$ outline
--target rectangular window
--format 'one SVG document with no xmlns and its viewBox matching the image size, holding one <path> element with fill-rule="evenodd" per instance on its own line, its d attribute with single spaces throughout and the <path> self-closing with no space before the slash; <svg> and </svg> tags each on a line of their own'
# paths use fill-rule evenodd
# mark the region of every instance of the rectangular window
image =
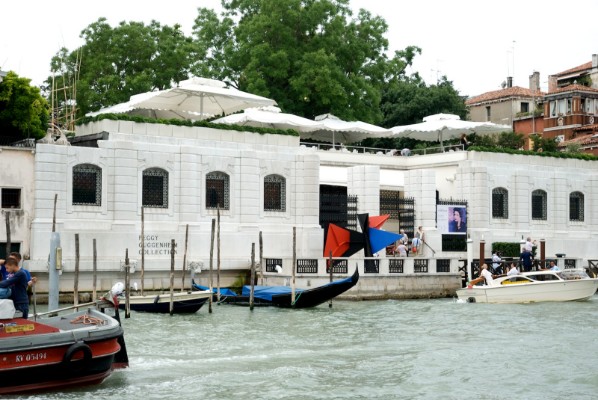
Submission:
<svg viewBox="0 0 598 400">
<path fill-rule="evenodd" d="M 5 259 L 7 258 L 6 251 L 6 242 L 0 242 L 0 259 Z M 11 242 L 10 252 L 9 253 L 13 252 L 17 252 L 20 253 L 20 243 Z"/>
<path fill-rule="evenodd" d="M 526 113 L 529 112 L 529 103 L 527 102 L 522 102 L 521 105 L 520 110 L 522 113 Z"/>
<path fill-rule="evenodd" d="M 486 121 L 491 121 L 491 108 L 490 106 L 486 106 Z"/>
<path fill-rule="evenodd" d="M 546 203 L 546 197 L 542 194 L 533 194 L 531 199 L 532 203 L 532 220 L 547 220 Z"/>
<path fill-rule="evenodd" d="M 492 217 L 495 218 L 504 218 L 504 219 L 508 218 L 508 193 L 506 190 L 494 189 L 492 195 Z"/>
<path fill-rule="evenodd" d="M 160 168 L 144 170 L 142 180 L 142 204 L 144 207 L 157 208 L 168 208 L 168 173 Z"/>
<path fill-rule="evenodd" d="M 73 167 L 73 184 L 72 201 L 73 205 L 84 205 L 101 206 L 101 169 L 93 166 L 84 166 L 86 165 Z"/>
<path fill-rule="evenodd" d="M 567 112 L 569 115 L 572 111 L 572 99 L 567 99 Z"/>
<path fill-rule="evenodd" d="M 21 189 L 5 188 L 1 188 L 1 209 L 21 209 Z"/>
<path fill-rule="evenodd" d="M 565 114 L 566 112 L 566 100 L 564 99 L 562 99 L 558 101 L 558 113 L 561 114 Z"/>
<path fill-rule="evenodd" d="M 556 117 L 557 115 L 557 103 L 556 101 L 552 101 L 548 104 L 550 104 L 550 116 L 552 117 Z"/>
<path fill-rule="evenodd" d="M 215 179 L 208 179 L 206 182 L 207 189 L 206 208 L 210 208 L 214 209 L 219 208 L 217 207 L 228 209 L 224 207 L 225 180 Z"/>
</svg>

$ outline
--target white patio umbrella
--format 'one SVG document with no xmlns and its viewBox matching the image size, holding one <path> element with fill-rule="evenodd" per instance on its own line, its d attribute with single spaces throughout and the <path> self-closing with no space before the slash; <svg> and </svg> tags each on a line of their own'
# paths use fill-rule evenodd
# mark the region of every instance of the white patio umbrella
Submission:
<svg viewBox="0 0 598 400">
<path fill-rule="evenodd" d="M 178 87 L 159 91 L 144 93 L 132 96 L 128 102 L 105 108 L 86 115 L 91 116 L 106 113 L 126 113 L 134 115 L 142 115 L 146 112 L 159 118 L 171 118 L 199 120 L 223 114 L 227 115 L 250 107 L 271 106 L 277 104 L 274 100 L 244 92 L 233 88 L 227 87 L 225 83 L 217 80 L 196 77 L 180 82 Z"/>
<path fill-rule="evenodd" d="M 316 117 L 315 121 L 321 124 L 322 128 L 315 131 L 305 133 L 300 136 L 303 138 L 324 141 L 330 141 L 334 144 L 338 141 L 342 143 L 351 143 L 360 141 L 369 138 L 380 138 L 392 135 L 390 130 L 360 121 L 344 121 L 331 114 L 324 114 Z"/>
<path fill-rule="evenodd" d="M 426 141 L 437 141 L 443 144 L 443 140 L 447 140 L 457 138 L 464 133 L 468 134 L 475 133 L 479 135 L 486 135 L 513 130 L 509 125 L 501 125 L 488 122 L 479 122 L 465 121 L 461 120 L 459 116 L 451 114 L 435 114 L 423 118 L 423 122 L 404 126 L 396 126 L 390 129 L 393 133 L 393 137 L 403 137 Z"/>
<path fill-rule="evenodd" d="M 291 114 L 282 113 L 279 107 L 272 106 L 267 107 L 253 108 L 246 108 L 243 113 L 229 115 L 212 121 L 215 123 L 232 124 L 244 126 L 267 127 L 281 129 L 292 129 L 300 132 L 309 132 L 323 128 L 321 124 L 315 121 Z"/>
</svg>

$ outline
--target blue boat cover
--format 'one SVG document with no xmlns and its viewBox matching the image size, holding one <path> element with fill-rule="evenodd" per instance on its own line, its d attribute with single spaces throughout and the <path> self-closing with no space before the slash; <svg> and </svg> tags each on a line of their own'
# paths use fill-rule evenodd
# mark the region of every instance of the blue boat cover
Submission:
<svg viewBox="0 0 598 400">
<path fill-rule="evenodd" d="M 284 294 L 289 294 L 293 291 L 290 286 L 254 286 L 254 297 L 257 298 L 269 301 L 272 301 L 272 296 Z M 331 282 L 326 284 L 319 287 L 320 288 L 348 282 L 352 280 L 352 277 L 347 277 L 347 278 Z M 251 285 L 244 285 L 242 291 L 242 296 L 250 296 Z M 296 294 L 299 294 L 308 289 L 300 289 L 296 288 L 295 291 Z"/>
<path fill-rule="evenodd" d="M 237 296 L 238 294 L 232 290 L 228 288 L 220 288 L 220 292 L 221 296 Z M 194 283 L 193 285 L 195 289 L 202 290 L 209 290 L 209 287 L 204 286 Z M 212 288 L 213 293 L 217 294 L 217 288 Z"/>
</svg>

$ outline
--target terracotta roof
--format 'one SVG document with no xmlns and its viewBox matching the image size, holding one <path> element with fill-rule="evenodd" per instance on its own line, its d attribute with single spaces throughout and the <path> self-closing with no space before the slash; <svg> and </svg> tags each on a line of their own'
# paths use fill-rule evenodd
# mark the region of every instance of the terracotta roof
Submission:
<svg viewBox="0 0 598 400">
<path fill-rule="evenodd" d="M 573 131 L 586 130 L 590 131 L 587 134 L 578 136 L 572 139 L 566 140 L 559 143 L 557 147 L 565 147 L 571 143 L 578 143 L 583 146 L 586 146 L 592 144 L 598 144 L 598 135 L 594 132 L 598 132 L 598 123 L 593 125 L 585 125 L 581 127 L 573 129 L 575 130 Z"/>
<path fill-rule="evenodd" d="M 515 86 L 514 87 L 488 92 L 471 98 L 466 101 L 466 105 L 468 105 L 490 101 L 504 98 L 517 97 L 543 97 L 546 93 L 539 91 L 532 91 L 531 89 Z"/>
<path fill-rule="evenodd" d="M 566 75 L 577 72 L 581 72 L 592 68 L 592 62 L 590 61 L 588 62 L 573 68 L 551 75 L 557 77 L 559 76 Z"/>
<path fill-rule="evenodd" d="M 549 94 L 553 94 L 566 92 L 575 91 L 594 92 L 598 92 L 598 89 L 593 88 L 578 84 L 572 84 L 561 88 L 557 88 L 557 89 L 548 93 Z"/>
</svg>

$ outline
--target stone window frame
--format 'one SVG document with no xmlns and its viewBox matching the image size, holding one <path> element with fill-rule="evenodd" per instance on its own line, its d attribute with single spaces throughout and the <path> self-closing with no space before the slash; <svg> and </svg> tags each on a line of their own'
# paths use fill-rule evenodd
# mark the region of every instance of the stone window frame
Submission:
<svg viewBox="0 0 598 400">
<path fill-rule="evenodd" d="M 71 202 L 73 206 L 81 206 L 102 207 L 102 190 L 103 192 L 102 167 L 89 163 L 80 163 L 72 167 L 71 185 Z M 78 174 L 81 173 L 89 174 L 94 172 L 95 176 L 95 181 L 94 185 L 95 193 L 95 200 L 92 202 L 76 201 L 77 192 L 78 188 L 76 184 Z"/>
</svg>

